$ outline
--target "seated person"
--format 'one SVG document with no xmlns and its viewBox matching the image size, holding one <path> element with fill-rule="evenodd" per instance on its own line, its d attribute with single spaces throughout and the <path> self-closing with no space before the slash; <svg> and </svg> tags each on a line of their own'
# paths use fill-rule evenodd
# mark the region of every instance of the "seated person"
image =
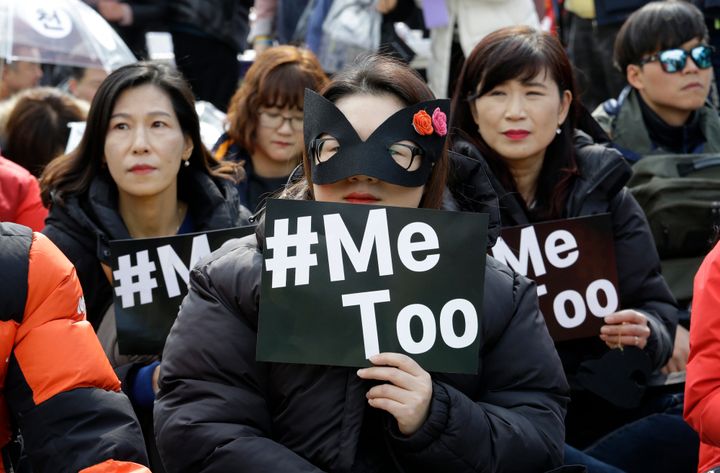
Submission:
<svg viewBox="0 0 720 473">
<path fill-rule="evenodd" d="M 253 212 L 258 211 L 264 204 L 266 198 L 284 187 L 293 169 L 299 164 L 302 153 L 303 106 L 305 88 L 317 90 L 324 85 L 327 79 L 315 55 L 308 50 L 286 45 L 272 48 L 257 57 L 230 101 L 227 119 L 227 131 L 218 140 L 213 150 L 216 159 L 243 163 L 246 177 L 237 185 L 241 203 Z"/>
<path fill-rule="evenodd" d="M 712 78 L 712 50 L 708 45 L 708 33 L 702 13 L 687 1 L 657 1 L 646 5 L 631 15 L 620 30 L 615 45 L 615 63 L 625 72 L 629 85 L 617 99 L 608 100 L 593 112 L 593 116 L 610 136 L 614 145 L 631 164 L 650 154 L 688 154 L 720 152 L 720 119 L 717 111 L 708 99 Z M 679 259 L 661 254 L 663 273 L 673 293 L 682 307 L 688 307 L 692 294 L 692 278 L 708 248 L 704 247 Z M 677 331 L 673 358 L 666 368 L 666 372 L 680 371 L 684 369 L 689 351 L 689 337 L 687 329 L 680 324 Z M 656 238 L 656 243 L 661 249 L 661 243 Z"/>
<path fill-rule="evenodd" d="M 604 317 L 596 336 L 555 342 L 571 387 L 571 400 L 566 420 L 566 460 L 591 466 L 599 460 L 607 465 L 589 471 L 666 472 L 693 471 L 697 455 L 697 437 L 681 417 L 682 396 L 647 386 L 650 373 L 663 367 L 671 355 L 678 311 L 675 302 L 663 278 L 648 223 L 633 196 L 624 187 L 632 171 L 618 151 L 592 139 L 603 134 L 577 101 L 576 84 L 567 54 L 555 36 L 525 27 L 501 28 L 482 39 L 467 58 L 452 101 L 453 150 L 487 164 L 489 177 L 497 195 L 503 228 L 608 213 L 612 221 L 619 301 L 617 311 Z M 458 186 L 450 186 L 456 195 Z"/>
<path fill-rule="evenodd" d="M 606 101 L 593 112 L 593 116 L 610 136 L 615 146 L 622 151 L 628 161 L 633 162 L 648 154 L 687 153 L 709 153 L 720 152 L 720 117 L 708 99 L 712 77 L 712 50 L 708 45 L 708 32 L 701 12 L 687 1 L 656 1 L 648 4 L 631 15 L 618 33 L 615 45 L 615 63 L 625 74 L 629 85 L 618 98 Z"/>
<path fill-rule="evenodd" d="M 409 356 L 386 352 L 370 359 L 375 366 L 365 369 L 256 361 L 257 326 L 264 234 L 260 220 L 257 234 L 228 243 L 192 271 L 189 290 L 164 348 L 159 395 L 154 408 L 157 441 L 165 467 L 174 472 L 222 471 L 365 472 L 536 472 L 558 467 L 562 461 L 563 424 L 567 387 L 559 361 L 539 312 L 535 286 L 489 256 L 486 262 L 484 312 L 478 375 L 430 374 Z M 445 117 L 439 130 L 421 141 L 412 117 L 421 110 L 440 107 L 426 83 L 407 66 L 380 55 L 364 58 L 338 74 L 322 90 L 322 97 L 310 94 L 304 104 L 304 176 L 285 192 L 284 198 L 385 206 L 438 208 L 442 207 L 448 161 L 445 145 Z M 379 143 L 413 144 L 413 156 L 396 151 L 384 153 Z M 528 356 L 514 356 L 519 345 Z"/>
<path fill-rule="evenodd" d="M 97 473 L 150 473 L 142 464 L 148 464 L 142 434 L 129 402 L 120 389 L 120 382 L 111 367 L 91 326 L 86 320 L 84 297 L 74 267 L 56 246 L 46 237 L 23 226 L 9 223 L 0 223 L 0 264 L 5 274 L 0 294 L 0 317 L 3 329 L 0 333 L 0 350 L 4 362 L 0 378 L 3 400 L 0 410 L 0 448 L 3 454 L 0 463 L 0 471 L 68 472 Z M 19 429 L 23 439 L 14 441 L 13 428 Z"/>
</svg>

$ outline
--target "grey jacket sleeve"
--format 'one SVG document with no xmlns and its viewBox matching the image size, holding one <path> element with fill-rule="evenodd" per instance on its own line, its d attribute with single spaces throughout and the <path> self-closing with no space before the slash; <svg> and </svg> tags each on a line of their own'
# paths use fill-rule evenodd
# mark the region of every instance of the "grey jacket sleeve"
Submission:
<svg viewBox="0 0 720 473">
<path fill-rule="evenodd" d="M 620 293 L 620 307 L 624 309 L 635 309 L 646 315 L 651 332 L 645 351 L 651 358 L 653 369 L 658 369 L 665 364 L 672 354 L 675 332 L 678 316 L 677 304 L 661 274 L 659 257 L 645 216 L 640 206 L 627 189 L 623 189 L 611 202 L 611 208 L 615 238 L 615 255 L 618 266 L 618 278 Z M 627 264 L 630 260 L 634 264 Z"/>
</svg>

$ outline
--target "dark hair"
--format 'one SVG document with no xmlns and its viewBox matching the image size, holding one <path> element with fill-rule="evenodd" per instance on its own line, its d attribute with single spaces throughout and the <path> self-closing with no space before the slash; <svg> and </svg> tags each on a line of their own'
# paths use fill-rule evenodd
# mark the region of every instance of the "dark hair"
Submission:
<svg viewBox="0 0 720 473">
<path fill-rule="evenodd" d="M 3 154 L 8 158 L 23 166 L 35 176 L 39 176 L 46 164 L 64 152 L 70 131 L 67 123 L 86 120 L 87 111 L 77 99 L 55 88 L 41 87 L 21 91 L 10 113 L 7 122 L 5 143 Z"/>
<path fill-rule="evenodd" d="M 69 77 L 76 79 L 78 81 L 82 80 L 85 75 L 87 68 L 83 67 L 71 67 L 69 70 Z"/>
<path fill-rule="evenodd" d="M 516 184 L 503 158 L 487 144 L 479 133 L 473 115 L 473 98 L 484 95 L 500 84 L 512 80 L 529 81 L 544 71 L 556 82 L 561 95 L 566 90 L 572 92 L 572 100 L 567 118 L 560 127 L 562 132 L 548 145 L 538 181 L 536 195 L 536 210 L 532 213 L 539 219 L 558 218 L 562 216 L 570 186 L 578 172 L 574 153 L 573 134 L 583 109 L 577 100 L 575 80 L 569 59 L 558 39 L 550 34 L 539 31 L 526 26 L 514 26 L 500 29 L 484 37 L 467 58 L 459 76 L 452 102 L 451 129 L 452 139 L 464 138 L 477 147 L 504 188 L 509 191 L 517 191 Z"/>
<path fill-rule="evenodd" d="M 325 85 L 328 79 L 317 58 L 311 51 L 293 46 L 285 45 L 267 49 L 257 57 L 245 76 L 241 85 L 231 99 L 227 116 L 229 125 L 228 136 L 251 154 L 254 150 L 256 133 L 260 107 L 266 106 L 287 107 L 303 110 L 304 92 L 306 88 L 317 91 Z"/>
<path fill-rule="evenodd" d="M 210 168 L 216 163 L 201 141 L 199 119 L 194 107 L 194 97 L 188 84 L 180 73 L 164 64 L 150 61 L 135 63 L 119 68 L 108 76 L 100 86 L 91 104 L 85 132 L 77 148 L 69 154 L 57 158 L 48 164 L 40 179 L 43 200 L 47 206 L 51 203 L 50 193 L 53 192 L 53 201 L 61 204 L 66 196 L 86 192 L 93 178 L 100 173 L 103 163 L 105 141 L 111 117 L 117 100 L 126 90 L 149 84 L 159 88 L 169 97 L 183 133 L 191 138 L 193 148 L 188 167 L 216 177 L 229 177 L 221 171 Z M 178 178 L 178 192 L 182 193 L 185 186 L 183 176 L 187 175 L 182 166 Z"/>
<path fill-rule="evenodd" d="M 614 47 L 614 64 L 624 75 L 629 64 L 638 64 L 646 56 L 661 50 L 678 47 L 684 43 L 695 38 L 708 42 L 708 32 L 702 12 L 697 7 L 686 1 L 678 0 L 654 1 L 645 5 L 631 14 L 622 26 L 616 37 Z"/>
<path fill-rule="evenodd" d="M 398 60 L 384 55 L 375 54 L 362 57 L 345 69 L 336 74 L 328 85 L 321 91 L 321 95 L 330 101 L 335 102 L 344 97 L 357 94 L 367 94 L 374 95 L 389 94 L 395 96 L 406 106 L 435 99 L 434 94 L 417 72 Z M 441 156 L 435 164 L 425 187 L 424 194 L 420 203 L 420 207 L 433 208 L 440 208 L 446 181 L 448 166 L 447 150 L 444 150 Z M 310 174 L 310 165 L 306 148 L 303 157 L 303 164 L 306 171 L 305 175 L 312 195 L 312 182 Z"/>
</svg>

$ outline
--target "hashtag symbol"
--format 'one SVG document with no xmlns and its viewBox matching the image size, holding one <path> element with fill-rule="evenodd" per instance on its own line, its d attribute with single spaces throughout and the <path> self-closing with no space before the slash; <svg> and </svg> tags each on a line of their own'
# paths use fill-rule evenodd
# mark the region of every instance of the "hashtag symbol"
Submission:
<svg viewBox="0 0 720 473">
<path fill-rule="evenodd" d="M 120 283 L 115 289 L 115 294 L 121 298 L 121 303 L 123 308 L 133 307 L 135 304 L 134 294 L 140 293 L 140 304 L 152 303 L 152 290 L 158 286 L 156 279 L 151 276 L 156 269 L 155 263 L 149 261 L 149 254 L 147 250 L 136 252 L 137 264 L 132 266 L 130 255 L 123 255 L 118 258 L 118 269 L 113 272 L 113 277 Z"/>
<path fill-rule="evenodd" d="M 318 243 L 318 236 L 316 232 L 311 231 L 311 216 L 297 218 L 297 233 L 289 235 L 289 219 L 279 219 L 274 222 L 274 236 L 266 238 L 266 247 L 273 250 L 273 257 L 265 259 L 267 271 L 272 272 L 272 288 L 286 287 L 287 269 L 295 269 L 295 286 L 305 285 L 309 284 L 309 271 L 311 266 L 317 266 L 317 256 L 311 252 L 311 245 Z M 295 248 L 295 255 L 291 257 L 288 253 L 288 248 Z"/>
</svg>

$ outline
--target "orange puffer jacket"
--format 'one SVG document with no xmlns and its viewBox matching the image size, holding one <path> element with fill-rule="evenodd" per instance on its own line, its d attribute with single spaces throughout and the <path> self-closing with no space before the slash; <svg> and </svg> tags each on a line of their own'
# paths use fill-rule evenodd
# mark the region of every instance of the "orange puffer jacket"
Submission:
<svg viewBox="0 0 720 473">
<path fill-rule="evenodd" d="M 82 291 L 73 266 L 48 238 L 23 226 L 0 222 L 0 264 L 4 280 L 0 287 L 0 446 L 4 449 L 0 473 L 11 470 L 7 462 L 28 461 L 33 472 L 133 473 L 150 472 L 141 464 L 147 464 L 144 442 L 130 403 L 120 390 L 120 383 L 109 363 L 91 326 L 85 319 L 85 306 Z M 11 456 L 5 447 L 13 441 L 16 428 L 21 432 L 23 453 L 21 461 Z"/>
</svg>

